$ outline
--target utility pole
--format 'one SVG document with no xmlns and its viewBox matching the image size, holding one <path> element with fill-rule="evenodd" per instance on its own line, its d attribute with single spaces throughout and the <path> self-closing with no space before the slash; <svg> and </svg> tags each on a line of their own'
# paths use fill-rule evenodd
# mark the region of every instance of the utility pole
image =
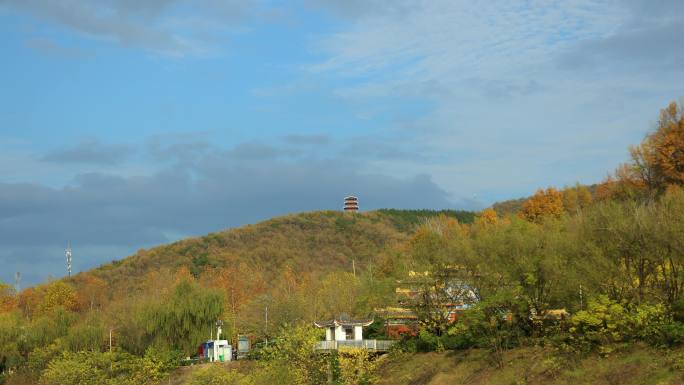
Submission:
<svg viewBox="0 0 684 385">
<path fill-rule="evenodd" d="M 110 327 L 109 330 L 109 351 L 111 354 L 112 350 L 112 332 L 117 328 L 113 327 Z"/>
<path fill-rule="evenodd" d="M 352 259 L 352 264 L 353 274 L 355 278 L 356 276 L 355 261 L 355 259 Z"/>
<path fill-rule="evenodd" d="M 373 281 L 373 277 L 372 262 L 373 261 L 369 262 L 369 267 L 368 265 L 370 280 L 372 284 Z"/>
<path fill-rule="evenodd" d="M 582 286 L 580 283 L 579 288 L 580 306 L 580 310 L 583 310 L 583 297 Z"/>
<path fill-rule="evenodd" d="M 268 306 L 265 306 L 265 346 L 268 347 Z"/>
</svg>

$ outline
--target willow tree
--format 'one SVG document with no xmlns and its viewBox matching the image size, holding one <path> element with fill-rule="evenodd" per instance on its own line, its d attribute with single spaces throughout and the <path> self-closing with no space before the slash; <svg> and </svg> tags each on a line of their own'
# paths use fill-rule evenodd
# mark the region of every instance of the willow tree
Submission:
<svg viewBox="0 0 684 385">
<path fill-rule="evenodd" d="M 198 344 L 209 337 L 212 329 L 223 312 L 224 299 L 218 290 L 200 287 L 197 283 L 182 279 L 163 300 L 151 307 L 146 314 L 145 323 L 147 330 L 153 337 L 154 342 L 171 349 L 178 350 L 188 353 L 194 352 Z"/>
</svg>

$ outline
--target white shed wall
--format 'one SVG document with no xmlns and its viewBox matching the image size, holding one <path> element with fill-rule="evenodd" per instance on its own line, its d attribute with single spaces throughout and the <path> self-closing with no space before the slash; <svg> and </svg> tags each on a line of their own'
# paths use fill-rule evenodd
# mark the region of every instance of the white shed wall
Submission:
<svg viewBox="0 0 684 385">
<path fill-rule="evenodd" d="M 363 339 L 362 332 L 362 326 L 354 326 L 354 340 L 361 340 Z"/>
</svg>

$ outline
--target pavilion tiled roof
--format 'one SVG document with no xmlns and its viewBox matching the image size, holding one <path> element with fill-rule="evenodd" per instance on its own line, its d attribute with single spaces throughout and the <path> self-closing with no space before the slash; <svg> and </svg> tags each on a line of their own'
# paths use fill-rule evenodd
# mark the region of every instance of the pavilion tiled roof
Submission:
<svg viewBox="0 0 684 385">
<path fill-rule="evenodd" d="M 342 315 L 342 316 L 334 318 L 330 320 L 316 321 L 314 322 L 315 326 L 321 328 L 337 326 L 367 326 L 373 323 L 373 319 L 352 319 L 346 315 Z"/>
</svg>

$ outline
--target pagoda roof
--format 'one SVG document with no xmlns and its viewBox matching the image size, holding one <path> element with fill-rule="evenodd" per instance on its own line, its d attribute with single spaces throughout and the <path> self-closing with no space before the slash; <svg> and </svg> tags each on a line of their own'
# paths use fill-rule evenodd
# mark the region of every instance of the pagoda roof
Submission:
<svg viewBox="0 0 684 385">
<path fill-rule="evenodd" d="M 348 316 L 342 315 L 342 316 L 331 319 L 332 320 L 315 321 L 314 325 L 320 328 L 343 326 L 368 326 L 373 323 L 373 319 L 352 319 Z"/>
</svg>

